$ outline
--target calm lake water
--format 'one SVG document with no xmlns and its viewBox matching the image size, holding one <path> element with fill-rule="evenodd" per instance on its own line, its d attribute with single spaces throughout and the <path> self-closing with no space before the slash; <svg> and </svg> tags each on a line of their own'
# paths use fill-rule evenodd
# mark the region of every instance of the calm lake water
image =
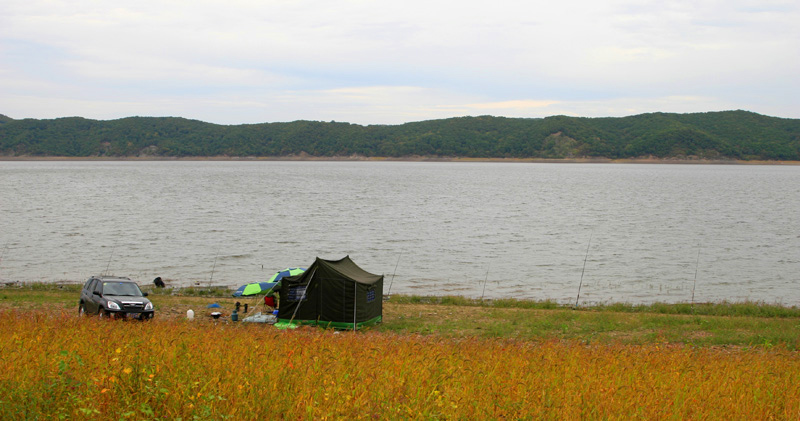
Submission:
<svg viewBox="0 0 800 421">
<path fill-rule="evenodd" d="M 367 271 L 386 275 L 385 292 L 411 294 L 574 301 L 582 278 L 580 302 L 690 302 L 694 288 L 694 301 L 749 300 L 800 305 L 800 167 L 788 166 L 381 162 L 174 162 L 0 162 L 0 281 L 80 281 L 102 272 L 131 277 L 144 285 L 159 275 L 177 285 L 236 285 L 261 280 L 284 267 L 309 266 L 316 257 L 335 259 L 348 255 Z"/>
</svg>

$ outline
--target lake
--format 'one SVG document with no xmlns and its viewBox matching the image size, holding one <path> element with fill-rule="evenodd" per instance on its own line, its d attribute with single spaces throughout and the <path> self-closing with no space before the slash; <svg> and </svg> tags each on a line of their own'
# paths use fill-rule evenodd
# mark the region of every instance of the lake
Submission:
<svg viewBox="0 0 800 421">
<path fill-rule="evenodd" d="M 0 161 L 0 281 L 85 281 L 90 275 L 104 273 L 128 276 L 145 285 L 158 275 L 175 285 L 237 285 L 262 280 L 284 267 L 309 266 L 315 258 L 338 259 L 348 255 L 367 271 L 386 275 L 384 293 L 548 300 L 574 304 L 580 286 L 580 303 L 615 302 L 690 302 L 731 301 L 752 300 L 796 306 L 800 300 L 800 166 L 413 162 L 165 161 Z"/>
</svg>

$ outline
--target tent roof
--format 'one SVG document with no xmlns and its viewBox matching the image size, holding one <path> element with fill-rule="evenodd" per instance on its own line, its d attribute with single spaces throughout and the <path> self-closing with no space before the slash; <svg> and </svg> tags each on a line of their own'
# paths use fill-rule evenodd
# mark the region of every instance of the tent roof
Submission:
<svg viewBox="0 0 800 421">
<path fill-rule="evenodd" d="M 352 261 L 349 256 L 349 255 L 339 260 L 327 260 L 317 257 L 313 265 L 316 265 L 337 273 L 356 282 L 364 284 L 373 284 L 384 278 L 383 275 L 376 275 L 368 272 L 359 267 L 356 263 Z M 311 273 L 311 266 L 305 273 Z"/>
</svg>

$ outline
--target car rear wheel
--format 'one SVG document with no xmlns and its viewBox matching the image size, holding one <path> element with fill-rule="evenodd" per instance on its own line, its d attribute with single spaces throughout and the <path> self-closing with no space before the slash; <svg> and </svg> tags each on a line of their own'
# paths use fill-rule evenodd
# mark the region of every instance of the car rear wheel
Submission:
<svg viewBox="0 0 800 421">
<path fill-rule="evenodd" d="M 78 311 L 80 316 L 82 317 L 86 315 L 85 305 L 82 301 L 79 305 L 79 309 Z"/>
</svg>

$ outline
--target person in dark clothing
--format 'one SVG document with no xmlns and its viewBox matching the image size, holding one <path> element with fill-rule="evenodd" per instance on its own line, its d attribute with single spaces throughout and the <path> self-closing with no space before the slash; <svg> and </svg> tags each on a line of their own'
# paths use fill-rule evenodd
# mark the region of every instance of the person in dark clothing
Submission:
<svg viewBox="0 0 800 421">
<path fill-rule="evenodd" d="M 164 288 L 165 286 L 165 285 L 161 277 L 156 277 L 153 282 L 157 288 Z"/>
</svg>

